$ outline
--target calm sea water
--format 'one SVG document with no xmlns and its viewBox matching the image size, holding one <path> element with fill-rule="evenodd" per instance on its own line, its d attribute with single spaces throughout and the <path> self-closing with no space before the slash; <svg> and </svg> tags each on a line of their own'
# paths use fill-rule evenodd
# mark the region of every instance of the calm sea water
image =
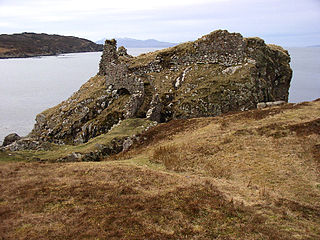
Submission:
<svg viewBox="0 0 320 240">
<path fill-rule="evenodd" d="M 10 133 L 15 132 L 22 136 L 27 135 L 33 127 L 35 116 L 44 110 L 57 104 L 66 99 L 91 77 L 97 73 L 101 52 L 87 53 L 68 54 L 56 56 L 20 59 L 4 59 L 0 60 L 0 144 L 4 137 Z M 320 97 L 320 48 L 289 48 L 292 60 L 291 65 L 294 71 L 293 78 L 291 84 L 289 99 L 290 102 L 298 102 L 312 100 Z M 137 49 L 128 49 L 129 54 L 136 56 L 142 53 L 157 50 L 148 48 L 139 48 Z"/>
<path fill-rule="evenodd" d="M 290 87 L 289 92 L 289 102 L 298 102 L 316 100 L 314 99 L 320 98 L 320 47 L 314 48 L 288 48 L 289 53 L 291 56 L 291 61 L 290 65 L 293 70 L 293 76 Z"/>
<path fill-rule="evenodd" d="M 54 106 L 66 99 L 91 77 L 97 73 L 101 55 L 101 51 L 100 52 L 86 53 L 66 54 L 55 56 L 14 59 L 0 59 L 0 146 L 6 135 L 15 132 L 21 136 L 27 135 L 33 128 L 35 116 L 46 109 Z M 127 52 L 134 56 L 147 52 L 158 50 L 158 48 L 130 48 Z"/>
</svg>

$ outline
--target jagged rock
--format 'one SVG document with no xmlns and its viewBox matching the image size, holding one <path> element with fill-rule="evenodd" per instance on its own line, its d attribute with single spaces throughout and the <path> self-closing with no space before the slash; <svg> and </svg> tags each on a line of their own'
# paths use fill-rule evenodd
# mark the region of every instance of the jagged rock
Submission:
<svg viewBox="0 0 320 240">
<path fill-rule="evenodd" d="M 140 107 L 144 99 L 144 93 L 142 92 L 140 93 L 136 93 L 131 95 L 130 100 L 128 101 L 126 105 L 124 105 L 125 115 L 126 118 L 133 118 Z"/>
<path fill-rule="evenodd" d="M 268 107 L 277 106 L 278 106 L 282 105 L 286 103 L 285 101 L 276 101 L 274 102 L 262 102 L 257 104 L 257 108 L 260 109 Z"/>
<path fill-rule="evenodd" d="M 37 141 L 31 138 L 22 138 L 18 140 L 17 140 L 10 144 L 6 146 L 2 147 L 3 150 L 12 151 L 35 150 L 50 150 L 51 148 L 51 144 L 47 142 Z"/>
<path fill-rule="evenodd" d="M 155 94 L 152 99 L 151 104 L 150 102 L 150 107 L 146 114 L 146 118 L 152 121 L 160 122 L 161 118 L 161 104 L 160 99 L 158 94 Z"/>
<path fill-rule="evenodd" d="M 264 102 L 259 103 L 257 104 L 257 108 L 260 109 L 267 107 L 267 104 Z"/>
<path fill-rule="evenodd" d="M 179 88 L 185 79 L 185 77 L 188 72 L 189 71 L 193 68 L 190 67 L 187 67 L 187 68 L 183 70 L 182 74 L 177 78 L 175 84 L 174 83 L 175 88 Z"/>
<path fill-rule="evenodd" d="M 125 139 L 123 143 L 123 151 L 128 151 L 129 149 L 133 144 L 133 142 L 131 138 L 130 137 L 126 139 Z"/>
<path fill-rule="evenodd" d="M 96 151 L 98 152 L 90 152 L 83 155 L 82 160 L 83 161 L 89 162 L 90 161 L 100 161 L 101 157 L 101 156 L 100 152 Z"/>
<path fill-rule="evenodd" d="M 117 54 L 120 58 L 120 56 L 127 57 L 133 57 L 127 53 L 127 49 L 123 46 L 120 46 L 117 51 Z"/>
<path fill-rule="evenodd" d="M 1 146 L 6 146 L 11 144 L 16 141 L 21 139 L 21 138 L 18 134 L 14 133 L 8 135 L 4 138 L 3 145 Z"/>
<path fill-rule="evenodd" d="M 99 67 L 98 75 L 91 79 L 66 101 L 57 106 L 38 115 L 31 136 L 41 140 L 60 143 L 83 143 L 94 137 L 109 131 L 111 127 L 122 119 L 135 117 L 146 118 L 162 122 L 177 118 L 185 118 L 214 116 L 231 111 L 240 111 L 256 108 L 258 103 L 265 102 L 287 101 L 292 72 L 289 64 L 290 57 L 287 51 L 276 45 L 267 45 L 261 38 L 244 38 L 238 33 L 230 33 L 224 30 L 218 30 L 204 36 L 193 42 L 184 43 L 171 48 L 165 49 L 131 58 L 125 55 L 125 50 L 121 48 L 117 51 L 116 40 L 106 40 Z"/>
<path fill-rule="evenodd" d="M 227 74 L 231 75 L 235 73 L 237 69 L 239 69 L 243 66 L 233 66 L 229 67 L 222 71 L 223 74 Z"/>
<path fill-rule="evenodd" d="M 83 156 L 82 155 L 81 153 L 76 153 L 74 152 L 62 158 L 57 159 L 57 162 L 78 162 L 82 161 Z"/>
</svg>

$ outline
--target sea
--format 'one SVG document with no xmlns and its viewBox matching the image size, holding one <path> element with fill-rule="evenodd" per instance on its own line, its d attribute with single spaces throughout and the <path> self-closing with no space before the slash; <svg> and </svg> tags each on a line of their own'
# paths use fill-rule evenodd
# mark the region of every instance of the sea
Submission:
<svg viewBox="0 0 320 240">
<path fill-rule="evenodd" d="M 46 109 L 54 106 L 65 100 L 81 87 L 80 86 L 97 73 L 101 52 L 94 52 L 90 53 L 82 53 L 64 54 L 56 56 L 10 59 L 0 59 L 0 146 L 5 136 L 13 132 L 23 136 L 27 135 L 32 129 L 35 122 L 35 116 Z M 308 101 L 320 98 L 320 47 L 318 48 L 287 48 L 291 56 L 291 66 L 293 70 L 293 76 L 289 92 L 289 102 L 298 103 L 296 102 Z M 128 54 L 135 56 L 144 53 L 157 50 L 160 48 L 128 48 Z"/>
</svg>

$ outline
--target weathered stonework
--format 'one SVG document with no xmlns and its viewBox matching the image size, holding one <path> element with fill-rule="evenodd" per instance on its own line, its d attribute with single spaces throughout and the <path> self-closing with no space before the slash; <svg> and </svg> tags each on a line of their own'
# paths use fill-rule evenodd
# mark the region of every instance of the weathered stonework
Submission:
<svg viewBox="0 0 320 240">
<path fill-rule="evenodd" d="M 62 143 L 66 142 L 77 143 L 85 142 L 94 137 L 109 131 L 113 125 L 125 118 L 147 118 L 151 120 L 161 122 L 168 121 L 174 118 L 185 118 L 214 116 L 231 111 L 241 111 L 256 108 L 258 103 L 263 102 L 287 101 L 292 71 L 289 64 L 290 57 L 287 51 L 278 46 L 265 44 L 264 40 L 257 38 L 244 38 L 238 33 L 230 33 L 224 30 L 218 30 L 200 38 L 193 42 L 184 43 L 174 47 L 134 57 L 129 56 L 124 48 L 117 49 L 116 40 L 106 40 L 99 67 L 98 75 L 87 83 L 69 99 L 58 106 L 37 116 L 37 122 L 31 135 L 42 140 Z"/>
<path fill-rule="evenodd" d="M 117 54 L 120 58 L 120 56 L 127 57 L 131 57 L 129 58 L 133 57 L 127 53 L 127 49 L 125 47 L 121 46 L 120 46 L 117 51 Z"/>
<path fill-rule="evenodd" d="M 106 84 L 107 88 L 121 95 L 126 94 L 130 95 L 130 99 L 125 106 L 125 117 L 129 118 L 134 116 L 134 115 L 142 104 L 144 97 L 144 87 L 143 83 L 134 73 L 130 73 L 126 64 L 119 61 L 119 60 L 116 48 L 116 42 L 114 39 L 110 41 L 106 40 L 104 47 L 104 52 L 100 62 L 100 66 L 99 75 L 105 75 L 106 79 Z"/>
<path fill-rule="evenodd" d="M 18 140 L 22 139 L 21 138 L 18 134 L 14 133 L 11 133 L 13 134 L 10 134 L 5 137 L 2 145 L 3 147 L 11 144 Z"/>
</svg>

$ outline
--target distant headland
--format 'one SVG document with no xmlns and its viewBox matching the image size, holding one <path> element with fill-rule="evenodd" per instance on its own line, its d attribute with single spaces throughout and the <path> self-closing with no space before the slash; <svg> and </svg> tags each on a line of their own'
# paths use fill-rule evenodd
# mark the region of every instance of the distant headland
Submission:
<svg viewBox="0 0 320 240">
<path fill-rule="evenodd" d="M 176 45 L 178 45 L 178 43 L 175 43 L 160 41 L 153 39 L 142 40 L 130 38 L 116 38 L 116 39 L 118 46 L 123 46 L 126 48 L 165 48 L 172 47 Z M 99 44 L 104 44 L 106 38 L 104 38 L 102 39 L 95 42 Z"/>
<path fill-rule="evenodd" d="M 51 35 L 43 33 L 33 33 L 25 32 L 23 33 L 7 35 L 9 34 L 0 34 L 0 58 L 19 58 L 39 56 L 43 56 L 56 55 L 66 53 L 91 52 L 103 51 L 103 44 L 97 44 L 89 40 L 81 38 L 71 36 Z"/>
</svg>

